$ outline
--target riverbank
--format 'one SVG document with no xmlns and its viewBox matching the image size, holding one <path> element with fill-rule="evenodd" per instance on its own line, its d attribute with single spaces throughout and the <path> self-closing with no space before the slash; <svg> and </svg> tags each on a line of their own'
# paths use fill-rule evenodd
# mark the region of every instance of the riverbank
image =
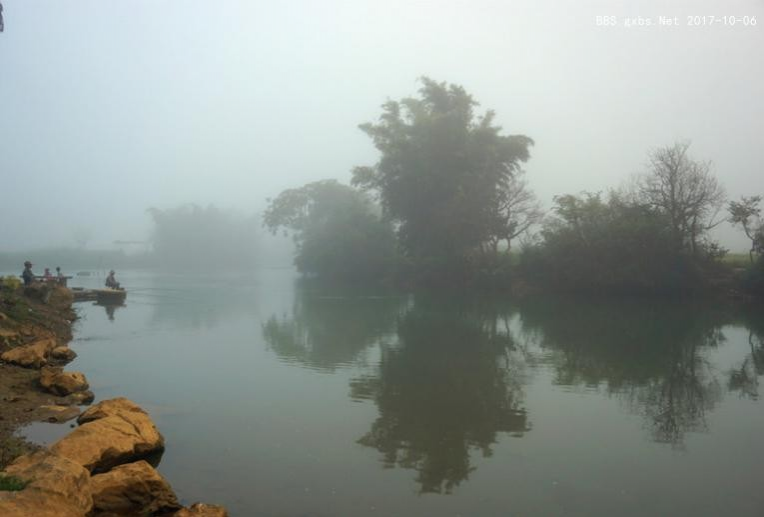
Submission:
<svg viewBox="0 0 764 517">
<path fill-rule="evenodd" d="M 40 285 L 30 289 L 25 296 L 22 291 L 3 289 L 0 293 L 0 356 L 5 356 L 0 362 L 0 402 L 3 408 L 0 417 L 0 470 L 20 455 L 39 449 L 36 445 L 15 435 L 19 429 L 33 422 L 62 421 L 66 412 L 73 419 L 80 413 L 75 401 L 44 391 L 39 383 L 41 366 L 62 366 L 68 362 L 61 354 L 61 359 L 51 356 L 52 349 L 69 342 L 72 338 L 72 324 L 76 319 L 76 314 L 72 308 L 72 297 L 68 289 L 57 287 L 50 288 Z M 33 349 L 35 343 L 47 343 L 38 350 Z M 74 355 L 68 354 L 73 360 Z"/>
<path fill-rule="evenodd" d="M 154 469 L 164 449 L 164 439 L 147 413 L 128 399 L 121 398 L 103 401 L 81 412 L 94 398 L 83 373 L 64 371 L 63 366 L 77 356 L 67 345 L 72 337 L 72 324 L 78 316 L 72 309 L 72 292 L 58 285 L 37 284 L 24 289 L 5 286 L 0 292 L 0 400 L 3 409 L 0 418 L 0 487 L 0 514 L 7 516 L 65 516 L 148 515 L 226 517 L 228 512 L 223 507 L 199 503 L 183 508 L 168 482 Z M 33 422 L 66 422 L 76 418 L 78 423 L 69 434 L 46 449 L 16 435 L 22 427 Z"/>
</svg>

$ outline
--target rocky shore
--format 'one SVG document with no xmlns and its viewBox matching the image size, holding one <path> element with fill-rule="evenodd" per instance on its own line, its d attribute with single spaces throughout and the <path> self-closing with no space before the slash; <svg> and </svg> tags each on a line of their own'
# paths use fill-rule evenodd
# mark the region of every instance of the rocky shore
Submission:
<svg viewBox="0 0 764 517">
<path fill-rule="evenodd" d="M 72 309 L 72 293 L 64 287 L 43 285 L 25 289 L 23 293 L 0 291 L 0 392 L 2 408 L 0 415 L 0 483 L 0 515 L 7 517 L 25 516 L 46 517 L 102 517 L 126 515 L 188 517 L 192 516 L 221 517 L 228 515 L 223 507 L 198 503 L 183 508 L 169 484 L 154 467 L 165 446 L 164 439 L 147 413 L 134 403 L 124 398 L 105 400 L 81 412 L 81 407 L 89 405 L 94 399 L 84 374 L 64 370 L 63 366 L 77 356 L 66 344 L 71 340 L 71 323 L 77 318 Z M 19 427 L 34 421 L 64 422 L 76 418 L 78 425 L 69 434 L 47 448 L 40 448 L 13 436 Z"/>
</svg>

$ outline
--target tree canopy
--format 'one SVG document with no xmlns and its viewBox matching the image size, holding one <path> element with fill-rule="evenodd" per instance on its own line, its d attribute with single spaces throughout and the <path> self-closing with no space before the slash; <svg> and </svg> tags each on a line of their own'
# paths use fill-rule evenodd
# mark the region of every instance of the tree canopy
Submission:
<svg viewBox="0 0 764 517">
<path fill-rule="evenodd" d="M 396 251 L 394 234 L 391 226 L 379 218 L 378 212 L 365 194 L 334 180 L 325 180 L 307 184 L 299 188 L 285 190 L 270 202 L 264 216 L 264 225 L 274 233 L 281 229 L 292 233 L 297 246 L 296 265 L 301 272 L 325 277 L 374 278 L 388 274 L 393 265 Z"/>
<path fill-rule="evenodd" d="M 693 160 L 688 154 L 689 142 L 680 142 L 652 151 L 649 155 L 649 170 L 640 178 L 639 189 L 640 199 L 645 203 L 657 209 L 667 216 L 672 239 L 677 250 L 686 250 L 694 255 L 698 253 L 700 240 L 707 231 L 721 223 L 723 219 L 717 217 L 725 201 L 725 191 L 712 173 L 710 163 Z"/>
<path fill-rule="evenodd" d="M 584 193 L 577 195 L 563 195 L 555 198 L 554 216 L 547 221 L 542 232 L 542 241 L 538 246 L 527 249 L 522 258 L 522 269 L 527 276 L 557 289 L 600 291 L 652 292 L 682 290 L 699 286 L 697 272 L 689 255 L 675 249 L 668 227 L 668 217 L 661 211 L 612 191 L 606 200 L 600 193 Z"/>
<path fill-rule="evenodd" d="M 373 166 L 356 167 L 353 172 L 353 184 L 378 195 L 385 216 L 396 223 L 401 246 L 407 255 L 420 263 L 434 260 L 457 265 L 491 240 L 504 239 L 515 232 L 507 228 L 513 221 L 507 217 L 507 208 L 517 183 L 512 181 L 520 170 L 520 164 L 528 160 L 532 139 L 522 135 L 502 135 L 502 127 L 495 125 L 495 113 L 489 110 L 481 116 L 474 113 L 478 103 L 460 86 L 438 82 L 424 77 L 418 97 L 386 102 L 382 107 L 383 112 L 377 123 L 367 123 L 359 126 L 371 139 L 381 154 L 379 161 Z"/>
</svg>

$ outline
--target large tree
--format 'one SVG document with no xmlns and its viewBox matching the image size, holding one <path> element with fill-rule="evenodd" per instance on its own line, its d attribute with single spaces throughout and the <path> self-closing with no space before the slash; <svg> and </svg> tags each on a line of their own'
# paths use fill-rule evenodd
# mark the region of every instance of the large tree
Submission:
<svg viewBox="0 0 764 517">
<path fill-rule="evenodd" d="M 502 241 L 506 244 L 506 250 L 510 251 L 512 241 L 524 234 L 532 227 L 540 223 L 544 214 L 535 195 L 529 188 L 522 169 L 510 177 L 500 190 L 497 204 L 494 208 L 494 222 L 487 245 L 496 254 Z"/>
<path fill-rule="evenodd" d="M 649 155 L 649 167 L 647 172 L 639 178 L 639 193 L 642 201 L 664 213 L 668 217 L 672 241 L 676 249 L 688 251 L 694 255 L 697 254 L 701 239 L 708 231 L 722 222 L 723 218 L 718 217 L 725 200 L 725 192 L 712 173 L 710 163 L 693 160 L 688 154 L 689 142 L 680 142 L 673 145 L 654 150 Z"/>
<path fill-rule="evenodd" d="M 353 172 L 353 184 L 378 194 L 385 216 L 396 223 L 401 245 L 406 254 L 419 263 L 460 264 L 474 252 L 497 238 L 505 238 L 514 232 L 498 224 L 503 220 L 506 226 L 514 223 L 506 217 L 508 190 L 518 185 L 512 181 L 518 172 L 520 163 L 527 161 L 532 140 L 523 135 L 503 135 L 501 128 L 494 123 L 495 115 L 491 110 L 476 116 L 475 109 L 478 104 L 461 86 L 437 82 L 423 77 L 419 97 L 385 102 L 379 122 L 362 124 L 360 128 L 371 137 L 382 157 L 373 167 L 356 167 Z"/>
<path fill-rule="evenodd" d="M 334 180 L 325 180 L 307 184 L 299 188 L 285 190 L 270 202 L 263 218 L 265 226 L 273 232 L 283 229 L 292 233 L 297 246 L 296 265 L 301 272 L 323 277 L 366 278 L 377 279 L 390 273 L 395 261 L 396 248 L 393 230 L 389 223 L 381 220 L 374 206 L 365 194 Z"/>
</svg>

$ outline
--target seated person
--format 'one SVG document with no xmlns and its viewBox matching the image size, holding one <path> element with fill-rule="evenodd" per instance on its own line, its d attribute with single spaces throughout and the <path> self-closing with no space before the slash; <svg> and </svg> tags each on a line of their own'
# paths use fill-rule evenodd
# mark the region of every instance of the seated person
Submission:
<svg viewBox="0 0 764 517">
<path fill-rule="evenodd" d="M 115 276 L 115 271 L 111 270 L 108 275 L 105 282 L 105 286 L 109 288 L 115 289 L 119 289 L 120 288 L 120 284 L 116 281 Z"/>
</svg>

